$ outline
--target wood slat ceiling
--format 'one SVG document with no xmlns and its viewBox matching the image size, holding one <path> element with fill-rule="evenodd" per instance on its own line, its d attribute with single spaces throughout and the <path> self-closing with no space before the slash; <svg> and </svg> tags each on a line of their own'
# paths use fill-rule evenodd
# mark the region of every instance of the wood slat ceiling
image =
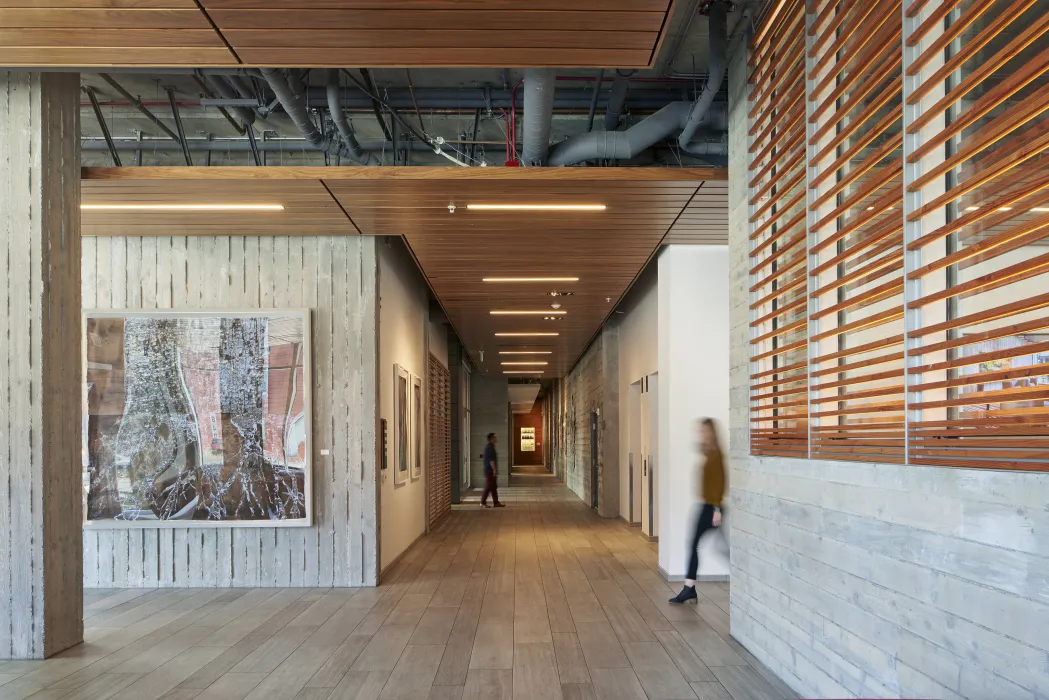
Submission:
<svg viewBox="0 0 1049 700">
<path fill-rule="evenodd" d="M 727 192 L 724 169 L 563 168 L 558 169 L 464 168 L 104 168 L 84 170 L 83 203 L 281 203 L 285 212 L 250 214 L 135 213 L 106 211 L 84 211 L 84 235 L 350 235 L 403 236 L 472 357 L 491 376 L 502 376 L 501 361 L 525 361 L 528 357 L 498 356 L 499 350 L 546 350 L 553 354 L 533 359 L 549 362 L 544 376 L 559 376 L 566 372 L 661 243 L 724 243 L 727 238 Z M 467 210 L 470 203 L 505 204 L 606 204 L 604 212 L 499 212 Z M 568 313 L 561 321 L 545 321 L 540 317 L 491 316 L 490 310 L 551 310 L 551 291 L 572 291 L 573 296 L 556 299 Z M 579 283 L 483 283 L 485 277 L 580 277 Z M 496 338 L 495 332 L 557 332 L 558 337 Z"/>
<path fill-rule="evenodd" d="M 200 0 L 25 0 L 0 0 L 0 65 L 12 67 L 186 65 L 427 67 L 431 66 L 520 66 L 650 68 L 663 35 L 673 0 L 455 0 Z"/>
</svg>

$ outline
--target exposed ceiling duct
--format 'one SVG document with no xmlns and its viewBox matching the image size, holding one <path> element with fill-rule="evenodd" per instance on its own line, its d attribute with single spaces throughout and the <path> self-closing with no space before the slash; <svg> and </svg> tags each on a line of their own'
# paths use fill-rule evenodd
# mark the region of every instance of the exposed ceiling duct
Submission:
<svg viewBox="0 0 1049 700">
<path fill-rule="evenodd" d="M 617 129 L 629 89 L 630 77 L 636 72 L 632 70 L 616 70 L 605 114 L 604 123 L 606 131 L 613 131 Z"/>
<path fill-rule="evenodd" d="M 372 155 L 364 151 L 358 142 L 347 120 L 340 103 L 341 89 L 338 69 L 328 69 L 326 88 L 330 114 L 346 148 L 352 153 L 351 158 L 364 165 L 379 165 L 380 161 Z"/>
<path fill-rule="evenodd" d="M 551 149 L 547 164 L 551 166 L 567 166 L 590 160 L 618 159 L 628 160 L 683 130 L 694 103 L 681 101 L 669 104 L 654 114 L 624 131 L 591 132 L 574 137 L 557 144 Z M 706 155 L 716 155 L 727 156 L 727 144 L 720 136 L 718 123 L 724 124 L 724 110 L 713 110 L 705 115 L 704 123 L 709 123 L 715 136 L 710 145 L 691 143 L 689 153 L 702 157 Z"/>
<path fill-rule="evenodd" d="M 294 89 L 281 70 L 274 68 L 261 68 L 260 73 L 302 135 L 310 145 L 330 155 L 344 157 L 362 162 L 360 147 L 352 148 L 347 144 L 324 135 L 311 120 L 303 91 Z"/>
<path fill-rule="evenodd" d="M 554 146 L 547 164 L 553 166 L 567 166 L 587 161 L 609 159 L 628 160 L 677 133 L 682 150 L 698 157 L 707 157 L 712 162 L 719 164 L 728 156 L 727 140 L 723 138 L 724 116 L 712 112 L 711 108 L 715 96 L 722 84 L 726 65 L 726 39 L 727 5 L 723 0 L 715 0 L 709 5 L 710 65 L 708 80 L 696 101 L 671 103 L 625 131 L 592 132 L 573 137 Z M 713 132 L 713 139 L 698 144 L 692 143 L 702 125 Z"/>
<path fill-rule="evenodd" d="M 689 153 L 689 145 L 704 120 L 707 111 L 710 107 L 723 82 L 727 61 L 727 3 L 723 0 L 715 0 L 709 5 L 708 30 L 709 50 L 707 80 L 699 97 L 694 104 L 678 140 L 679 147 Z"/>
<path fill-rule="evenodd" d="M 553 112 L 556 73 L 550 69 L 527 69 L 524 75 L 524 108 L 523 147 L 521 159 L 523 166 L 539 166 L 546 165 L 549 148 L 550 131 Z"/>
</svg>

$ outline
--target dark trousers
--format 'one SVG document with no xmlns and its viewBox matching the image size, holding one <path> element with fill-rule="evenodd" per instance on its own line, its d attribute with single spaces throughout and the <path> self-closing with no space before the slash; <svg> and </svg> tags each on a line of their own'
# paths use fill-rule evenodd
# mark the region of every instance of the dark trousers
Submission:
<svg viewBox="0 0 1049 700">
<path fill-rule="evenodd" d="M 698 549 L 701 538 L 709 531 L 718 529 L 713 524 L 713 520 L 715 509 L 713 505 L 708 504 L 704 504 L 701 509 L 694 525 L 694 533 L 691 541 L 689 563 L 686 578 L 690 580 L 696 580 L 699 566 L 699 560 Z"/>
<path fill-rule="evenodd" d="M 485 485 L 482 493 L 481 500 L 481 504 L 487 504 L 489 494 L 492 494 L 494 504 L 498 504 L 499 502 L 497 482 L 497 478 L 495 474 L 485 474 Z"/>
</svg>

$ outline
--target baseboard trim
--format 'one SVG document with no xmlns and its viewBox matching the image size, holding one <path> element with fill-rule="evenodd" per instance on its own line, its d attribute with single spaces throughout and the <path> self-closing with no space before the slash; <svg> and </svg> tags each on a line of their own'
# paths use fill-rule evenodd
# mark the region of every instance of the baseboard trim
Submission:
<svg viewBox="0 0 1049 700">
<path fill-rule="evenodd" d="M 625 517 L 620 514 L 619 518 L 622 522 L 633 528 L 641 528 L 641 522 L 632 523 Z"/>
<path fill-rule="evenodd" d="M 730 577 L 727 575 L 702 575 L 697 577 L 697 582 L 730 582 Z M 685 581 L 685 576 L 671 576 L 660 566 L 658 570 L 661 577 L 668 583 L 676 583 Z"/>
<path fill-rule="evenodd" d="M 383 583 L 383 577 L 395 567 L 426 535 L 425 531 L 424 533 L 419 535 L 409 546 L 385 567 L 381 570 L 378 578 L 380 584 Z"/>
</svg>

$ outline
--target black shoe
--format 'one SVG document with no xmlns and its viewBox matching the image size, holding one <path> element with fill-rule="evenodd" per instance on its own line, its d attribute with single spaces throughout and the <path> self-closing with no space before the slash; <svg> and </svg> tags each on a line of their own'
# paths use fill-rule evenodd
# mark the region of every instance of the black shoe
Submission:
<svg viewBox="0 0 1049 700">
<path fill-rule="evenodd" d="M 501 503 L 496 503 L 495 502 L 494 507 L 499 508 L 506 507 L 505 504 Z"/>
<path fill-rule="evenodd" d="M 684 586 L 679 594 L 673 598 L 669 599 L 669 603 L 682 604 L 691 600 L 697 600 L 698 597 L 695 586 Z"/>
</svg>

